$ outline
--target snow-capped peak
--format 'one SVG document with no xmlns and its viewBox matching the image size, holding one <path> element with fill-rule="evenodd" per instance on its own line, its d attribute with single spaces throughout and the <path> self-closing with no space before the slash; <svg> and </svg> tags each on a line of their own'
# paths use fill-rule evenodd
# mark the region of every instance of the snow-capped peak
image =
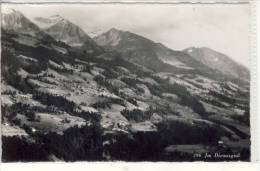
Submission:
<svg viewBox="0 0 260 171">
<path fill-rule="evenodd" d="M 57 14 L 55 15 L 53 15 L 48 18 L 53 19 L 61 19 L 59 20 L 63 19 L 63 17 Z"/>
<path fill-rule="evenodd" d="M 100 35 L 94 38 L 95 42 L 101 46 L 108 45 L 108 44 L 112 46 L 117 46 L 119 43 L 121 39 L 121 36 L 120 36 L 123 31 L 119 30 L 115 28 L 111 28 L 111 29 L 104 33 L 103 33 Z"/>
<path fill-rule="evenodd" d="M 111 28 L 108 32 L 119 32 L 121 31 L 115 28 Z"/>
<path fill-rule="evenodd" d="M 12 13 L 21 14 L 20 12 L 11 8 L 2 8 L 1 11 L 3 15 L 14 14 Z"/>
<path fill-rule="evenodd" d="M 191 52 L 194 50 L 191 48 L 186 51 Z"/>
<path fill-rule="evenodd" d="M 21 21 L 23 17 L 24 17 L 22 13 L 18 11 L 11 8 L 2 8 L 2 26 L 4 29 L 11 30 L 15 30 L 19 28 L 22 28 L 22 21 Z"/>
<path fill-rule="evenodd" d="M 56 14 L 57 15 L 53 15 L 47 18 L 41 17 L 35 17 L 33 20 L 33 22 L 37 24 L 40 28 L 45 29 L 50 27 L 56 24 L 62 22 L 62 23 L 69 22 L 61 16 Z"/>
<path fill-rule="evenodd" d="M 82 46 L 86 40 L 89 40 L 90 38 L 80 27 L 68 20 L 59 15 L 53 15 L 49 17 L 48 18 L 38 17 L 33 20 L 35 20 L 34 22 L 48 34 L 58 41 L 61 41 L 70 45 L 71 46 Z"/>
<path fill-rule="evenodd" d="M 14 9 L 6 8 L 2 8 L 1 12 L 3 13 L 1 14 L 9 14 L 14 12 Z"/>
<path fill-rule="evenodd" d="M 195 47 L 194 46 L 184 49 L 184 51 L 187 51 L 185 52 L 191 53 L 197 49 L 199 49 L 199 47 Z"/>
<path fill-rule="evenodd" d="M 42 35 L 40 29 L 25 16 L 24 17 L 23 13 L 15 9 L 4 7 L 3 6 L 1 13 L 2 11 L 2 19 L 1 21 L 2 25 L 1 25 L 4 30 L 9 31 L 26 34 L 33 36 L 39 35 L 38 36 Z"/>
<path fill-rule="evenodd" d="M 61 16 L 59 15 L 53 15 L 49 17 L 50 21 L 51 19 L 53 23 L 64 22 L 66 21 L 67 22 L 69 21 L 65 19 Z"/>
</svg>

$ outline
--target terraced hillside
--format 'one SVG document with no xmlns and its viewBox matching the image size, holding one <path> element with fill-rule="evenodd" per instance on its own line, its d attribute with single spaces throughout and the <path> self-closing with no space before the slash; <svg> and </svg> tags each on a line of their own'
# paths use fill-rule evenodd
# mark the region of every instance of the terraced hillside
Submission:
<svg viewBox="0 0 260 171">
<path fill-rule="evenodd" d="M 46 38 L 19 32 L 2 27 L 1 100 L 3 153 L 2 158 L 4 162 L 17 161 L 96 161 L 100 160 L 151 161 L 183 161 L 206 160 L 227 160 L 223 158 L 206 159 L 193 157 L 197 153 L 215 153 L 240 155 L 230 160 L 250 160 L 249 85 L 246 81 L 224 76 L 224 80 L 219 79 L 220 72 L 217 77 L 203 73 L 204 69 L 197 72 L 189 71 L 189 67 L 174 73 L 176 67 L 175 63 L 168 63 L 166 67 L 174 69 L 167 71 L 145 65 L 125 58 L 126 53 L 98 45 L 93 41 L 88 41 L 86 45 L 89 51 L 68 45 L 51 37 Z M 197 61 L 197 65 L 209 70 L 208 66 Z M 35 28 L 40 29 L 37 25 L 30 23 Z M 48 35 L 43 30 L 40 35 Z M 166 62 L 155 56 L 162 63 Z M 177 52 L 177 59 L 181 59 Z M 192 60 L 197 60 L 187 55 Z"/>
</svg>

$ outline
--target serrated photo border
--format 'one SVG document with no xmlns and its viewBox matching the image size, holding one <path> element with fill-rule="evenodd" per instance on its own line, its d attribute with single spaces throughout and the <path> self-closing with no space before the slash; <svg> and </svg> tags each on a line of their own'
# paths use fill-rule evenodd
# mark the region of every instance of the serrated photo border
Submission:
<svg viewBox="0 0 260 171">
<path fill-rule="evenodd" d="M 250 41 L 250 114 L 251 149 L 251 161 L 249 162 L 228 162 L 209 163 L 207 162 L 194 162 L 191 164 L 188 162 L 174 162 L 175 167 L 171 162 L 160 162 L 156 163 L 148 162 L 133 163 L 123 162 L 79 162 L 68 164 L 64 163 L 64 167 L 61 162 L 55 162 L 55 168 L 70 170 L 75 168 L 81 170 L 89 168 L 93 169 L 102 170 L 105 168 L 117 170 L 125 170 L 144 169 L 157 170 L 161 169 L 172 170 L 174 168 L 182 170 L 193 168 L 201 169 L 201 166 L 209 166 L 216 168 L 215 170 L 221 170 L 224 165 L 227 167 L 222 170 L 230 169 L 228 170 L 240 170 L 250 168 L 253 170 L 259 169 L 260 154 L 259 145 L 260 141 L 259 126 L 260 122 L 258 113 L 260 112 L 258 108 L 259 104 L 258 98 L 259 92 L 259 87 L 257 86 L 259 78 L 259 67 L 257 63 L 259 59 L 257 39 L 257 35 L 259 34 L 259 27 L 257 30 L 257 27 L 259 20 L 257 22 L 257 6 L 258 0 L 156 0 L 107 0 L 40 0 L 36 1 L 30 0 L 2 0 L 0 4 L 85 4 L 83 5 L 92 4 L 165 4 L 174 4 L 178 5 L 195 4 L 208 4 L 212 5 L 217 4 L 222 4 L 226 5 L 233 4 L 250 4 L 250 29 L 248 34 Z M 37 164 L 46 165 L 45 169 L 52 169 L 52 165 L 45 163 L 28 163 L 26 168 L 22 163 L 18 164 L 12 163 L 5 164 L 1 163 L 0 164 L 4 171 L 9 171 L 15 168 L 19 169 L 20 165 L 23 170 L 27 169 L 31 170 L 35 169 L 42 170 Z M 0 161 L 2 157 L 2 148 L 0 150 Z M 2 141 L 0 141 L 0 145 L 2 146 Z M 1 52 L 0 54 L 0 61 L 1 59 Z M 1 50 L 1 43 L 0 48 Z M 1 116 L 0 121 L 1 123 Z"/>
</svg>

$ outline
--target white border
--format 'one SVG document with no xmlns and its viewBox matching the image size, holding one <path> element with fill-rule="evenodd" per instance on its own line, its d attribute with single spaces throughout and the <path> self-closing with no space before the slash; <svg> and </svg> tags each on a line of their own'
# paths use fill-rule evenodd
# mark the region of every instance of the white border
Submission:
<svg viewBox="0 0 260 171">
<path fill-rule="evenodd" d="M 249 171 L 260 170 L 260 166 L 259 161 L 260 157 L 259 146 L 259 141 L 260 135 L 259 128 L 260 122 L 258 114 L 260 108 L 260 104 L 258 98 L 260 95 L 260 91 L 258 91 L 258 87 L 260 87 L 260 80 L 259 76 L 260 70 L 258 66 L 260 66 L 260 57 L 259 59 L 260 49 L 257 45 L 260 41 L 260 34 L 257 34 L 257 30 L 260 30 L 260 20 L 260 0 L 187 0 L 167 0 L 169 1 L 161 0 L 146 0 L 148 1 L 140 0 L 126 0 L 128 1 L 120 0 L 111 0 L 113 1 L 105 0 L 96 1 L 90 0 L 91 1 L 83 0 L 42 0 L 38 1 L 28 0 L 3 0 L 2 3 L 85 3 L 89 4 L 94 3 L 150 3 L 165 3 L 163 4 L 172 3 L 201 3 L 205 4 L 212 3 L 245 3 L 250 2 L 252 7 L 251 14 L 252 15 L 250 35 L 251 41 L 251 54 L 250 52 L 251 60 L 251 93 L 250 97 L 251 102 L 250 106 L 251 114 L 251 138 L 252 142 L 251 151 L 251 162 L 224 162 L 215 163 L 203 162 L 195 162 L 191 163 L 187 162 L 181 162 L 179 163 L 175 162 L 171 163 L 167 162 L 158 162 L 154 163 L 150 162 L 135 163 L 125 162 L 86 162 L 64 163 L 52 163 L 48 162 L 44 163 L 8 163 L 2 164 L 1 162 L 0 170 L 7 171 L 23 170 L 26 171 L 43 171 L 56 169 L 65 170 L 75 170 L 80 171 L 85 169 L 98 171 L 109 170 L 117 171 L 122 170 L 128 171 L 135 170 L 144 170 L 146 169 L 150 171 L 161 170 L 196 170 L 205 171 L 203 170 L 220 171 L 224 170 L 235 171 L 244 170 Z"/>
<path fill-rule="evenodd" d="M 191 3 L 208 4 L 223 3 L 227 4 L 240 3 L 247 3 L 250 1 L 256 1 L 254 0 L 2 0 L 3 3 L 38 3 L 36 4 L 43 3 L 84 3 L 89 4 L 110 3 L 108 4 L 115 3 L 122 3 L 126 4 L 131 3 L 142 3 L 165 4 L 170 4 Z"/>
<path fill-rule="evenodd" d="M 144 170 L 151 171 L 259 171 L 260 167 L 259 163 L 243 163 L 239 162 L 233 163 L 209 163 L 207 162 L 203 163 L 197 162 L 189 163 L 185 162 L 181 163 L 182 162 L 176 163 L 161 163 L 163 162 L 155 163 L 148 162 L 142 163 L 135 163 L 117 162 L 111 163 L 113 162 L 78 162 L 74 163 L 15 163 L 2 164 L 2 171 L 17 171 L 15 170 L 24 171 L 50 171 L 54 170 L 67 171 L 87 171 L 85 170 L 92 171 L 146 171 Z"/>
<path fill-rule="evenodd" d="M 253 1 L 251 3 L 251 9 L 250 36 L 250 64 L 251 62 L 250 69 L 250 80 L 251 78 L 250 87 L 250 120 L 251 140 L 251 161 L 254 162 L 259 162 L 259 133 L 259 119 L 257 107 L 259 106 L 257 102 L 257 82 L 258 78 L 257 69 L 257 36 L 257 2 L 259 7 L 259 1 Z"/>
</svg>

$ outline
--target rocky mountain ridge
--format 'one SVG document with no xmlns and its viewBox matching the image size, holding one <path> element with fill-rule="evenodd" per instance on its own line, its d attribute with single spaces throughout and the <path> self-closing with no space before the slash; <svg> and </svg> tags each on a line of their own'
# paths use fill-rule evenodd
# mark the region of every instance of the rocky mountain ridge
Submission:
<svg viewBox="0 0 260 171">
<path fill-rule="evenodd" d="M 249 93 L 249 85 L 237 83 L 232 80 L 220 81 L 202 72 L 211 71 L 208 67 L 194 59 L 185 53 L 172 50 L 145 38 L 129 32 L 118 33 L 116 29 L 111 29 L 111 38 L 96 38 L 88 43 L 81 47 L 74 47 L 61 41 L 54 36 L 47 41 L 36 34 L 31 34 L 29 30 L 36 28 L 40 30 L 42 35 L 46 32 L 33 24 L 20 24 L 31 28 L 14 28 L 9 20 L 9 30 L 2 26 L 1 101 L 3 153 L 3 161 L 55 161 L 59 160 L 70 161 L 109 161 L 113 160 L 136 161 L 184 161 L 205 160 L 193 158 L 194 153 L 232 152 L 241 154 L 241 158 L 232 160 L 249 160 L 250 152 Z M 155 62 L 168 67 L 167 72 L 159 67 L 155 67 Z M 28 19 L 24 16 L 22 21 L 28 23 Z M 176 57 L 171 61 L 164 61 L 171 57 Z M 94 40 L 98 43 L 93 44 Z"/>
</svg>

